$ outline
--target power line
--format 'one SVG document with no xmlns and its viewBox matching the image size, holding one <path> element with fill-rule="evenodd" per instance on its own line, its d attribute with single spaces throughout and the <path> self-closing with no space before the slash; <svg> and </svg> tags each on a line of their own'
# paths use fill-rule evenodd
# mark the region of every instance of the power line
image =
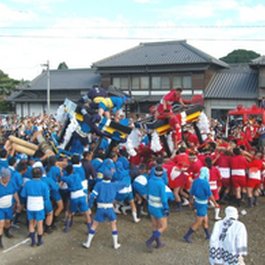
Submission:
<svg viewBox="0 0 265 265">
<path fill-rule="evenodd" d="M 0 34 L 0 38 L 10 38 L 31 39 L 78 39 L 99 40 L 168 40 L 172 39 L 172 35 L 171 37 L 124 37 L 102 36 L 71 36 L 61 35 L 57 36 L 47 35 L 20 35 L 4 34 Z M 250 42 L 264 42 L 265 38 L 184 38 L 190 41 L 207 41 L 211 42 L 220 41 L 245 42 L 243 41 Z"/>
<path fill-rule="evenodd" d="M 43 26 L 0 26 L 0 29 L 17 30 L 34 30 L 41 29 L 45 30 L 47 29 L 51 30 L 64 29 L 68 30 L 71 29 L 98 29 L 96 30 L 103 29 L 155 29 L 165 29 L 192 28 L 196 29 L 197 28 L 221 29 L 227 29 L 232 28 L 230 29 L 247 28 L 265 28 L 265 25 L 261 24 L 262 25 L 159 25 L 142 25 L 136 26 L 138 25 L 126 26 L 66 26 L 60 26 L 52 28 L 47 27 Z"/>
</svg>

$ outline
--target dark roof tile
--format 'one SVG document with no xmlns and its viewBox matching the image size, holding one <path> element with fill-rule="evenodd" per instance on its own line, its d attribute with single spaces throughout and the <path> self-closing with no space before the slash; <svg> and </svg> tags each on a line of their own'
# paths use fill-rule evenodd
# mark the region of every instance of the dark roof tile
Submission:
<svg viewBox="0 0 265 265">
<path fill-rule="evenodd" d="M 71 89 L 75 90 L 86 89 L 90 88 L 95 84 L 100 84 L 101 77 L 99 73 L 96 73 L 94 69 L 68 69 L 64 70 L 50 70 L 50 90 L 59 90 L 61 89 L 66 90 Z M 22 90 L 47 90 L 47 72 L 42 72 L 41 74 L 31 81 L 30 85 Z"/>
<path fill-rule="evenodd" d="M 185 41 L 170 41 L 168 42 L 161 42 L 141 43 L 135 47 L 99 61 L 95 62 L 92 66 L 97 68 L 104 67 L 110 67 L 133 66 L 156 65 L 185 64 L 208 63 L 215 64 L 221 67 L 226 68 L 230 67 L 226 63 L 215 58 L 197 49 L 190 45 Z"/>
<path fill-rule="evenodd" d="M 204 95 L 206 99 L 257 99 L 258 77 L 258 73 L 255 71 L 250 69 L 249 67 L 244 66 L 242 67 L 235 67 L 228 70 L 221 70 L 214 75 L 205 90 L 205 95 Z"/>
</svg>

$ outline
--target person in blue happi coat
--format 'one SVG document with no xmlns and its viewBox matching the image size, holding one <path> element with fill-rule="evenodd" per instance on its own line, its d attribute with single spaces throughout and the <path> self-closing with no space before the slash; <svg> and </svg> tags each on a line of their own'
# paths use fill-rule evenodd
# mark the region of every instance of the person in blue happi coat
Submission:
<svg viewBox="0 0 265 265">
<path fill-rule="evenodd" d="M 125 187 L 126 183 L 120 182 L 111 182 L 113 174 L 112 170 L 106 169 L 103 173 L 103 181 L 97 182 L 90 196 L 89 203 L 89 207 L 92 208 L 95 200 L 97 203 L 97 208 L 95 216 L 87 238 L 87 242 L 83 243 L 83 247 L 90 248 L 92 240 L 96 232 L 98 225 L 103 222 L 107 221 L 111 223 L 113 242 L 114 249 L 118 249 L 121 245 L 118 242 L 117 218 L 113 208 L 113 204 L 118 191 Z"/>
<path fill-rule="evenodd" d="M 162 178 L 164 172 L 162 166 L 156 166 L 154 169 L 154 174 L 149 179 L 147 188 L 147 192 L 148 210 L 151 217 L 153 231 L 152 235 L 146 242 L 147 251 L 152 252 L 153 248 L 153 242 L 156 241 L 156 248 L 160 248 L 164 246 L 160 239 L 161 235 L 167 228 L 167 218 L 169 214 L 168 197 L 166 193 L 166 186 Z"/>
<path fill-rule="evenodd" d="M 14 201 L 16 202 L 16 207 L 21 209 L 20 202 L 17 192 L 17 189 L 14 182 L 11 181 L 11 173 L 9 169 L 7 168 L 2 168 L 0 172 L 0 248 L 3 248 L 2 238 L 3 234 L 8 238 L 12 238 L 13 236 L 10 232 L 10 227 L 11 221 L 13 217 L 13 213 Z"/>
<path fill-rule="evenodd" d="M 35 226 L 37 226 L 37 246 L 43 245 L 42 235 L 43 237 L 43 221 L 45 218 L 45 202 L 49 199 L 50 195 L 48 186 L 45 182 L 41 181 L 42 171 L 40 167 L 36 167 L 32 169 L 32 180 L 27 181 L 21 192 L 21 196 L 26 199 L 27 203 L 26 202 L 27 208 L 27 218 L 29 222 L 29 230 L 30 234 L 29 235 L 31 239 L 31 245 L 32 247 L 36 245 L 35 232 Z"/>
<path fill-rule="evenodd" d="M 187 243 L 191 243 L 191 237 L 194 232 L 201 226 L 203 226 L 207 241 L 208 240 L 210 239 L 209 225 L 208 222 L 208 201 L 211 200 L 216 208 L 220 207 L 219 206 L 216 202 L 214 198 L 210 189 L 209 178 L 210 175 L 209 170 L 207 167 L 203 167 L 200 169 L 200 173 L 199 178 L 193 181 L 192 186 L 190 192 L 191 198 L 191 202 L 192 204 L 194 200 L 194 205 L 196 212 L 196 219 L 194 223 L 192 224 L 183 238 Z"/>
</svg>

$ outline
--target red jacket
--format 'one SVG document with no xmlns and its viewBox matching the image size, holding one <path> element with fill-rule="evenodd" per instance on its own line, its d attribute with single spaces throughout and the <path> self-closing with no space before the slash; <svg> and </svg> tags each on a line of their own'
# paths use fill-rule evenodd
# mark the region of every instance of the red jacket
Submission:
<svg viewBox="0 0 265 265">
<path fill-rule="evenodd" d="M 242 177 L 246 176 L 246 169 L 248 168 L 248 162 L 244 156 L 242 155 L 236 155 L 231 158 L 231 176 L 234 177 L 232 176 Z M 244 170 L 245 172 L 243 175 Z"/>
<path fill-rule="evenodd" d="M 199 176 L 200 170 L 203 166 L 202 162 L 198 159 L 196 160 L 192 163 L 191 164 L 189 168 L 188 167 L 188 171 L 190 175 L 193 179 L 197 179 Z"/>
</svg>

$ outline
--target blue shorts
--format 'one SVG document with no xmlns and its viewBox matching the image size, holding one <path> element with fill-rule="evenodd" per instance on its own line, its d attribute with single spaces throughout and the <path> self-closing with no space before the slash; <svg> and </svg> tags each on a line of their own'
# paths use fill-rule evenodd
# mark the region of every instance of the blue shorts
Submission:
<svg viewBox="0 0 265 265">
<path fill-rule="evenodd" d="M 199 217 L 203 217 L 207 216 L 208 212 L 208 204 L 204 204 L 196 203 L 195 201 L 195 208 L 197 212 L 196 215 Z"/>
<path fill-rule="evenodd" d="M 148 211 L 150 215 L 157 219 L 160 219 L 166 217 L 164 213 L 164 210 L 162 208 L 158 208 L 154 207 L 148 205 Z"/>
<path fill-rule="evenodd" d="M 32 220 L 41 221 L 45 219 L 45 211 L 43 210 L 39 211 L 27 211 L 27 218 L 29 221 Z"/>
<path fill-rule="evenodd" d="M 0 208 L 0 220 L 11 220 L 13 217 L 13 208 L 11 207 L 7 208 Z"/>
<path fill-rule="evenodd" d="M 117 201 L 122 202 L 126 201 L 128 202 L 133 200 L 134 199 L 133 194 L 134 193 L 131 192 L 127 193 L 117 193 L 117 194 L 115 198 Z"/>
<path fill-rule="evenodd" d="M 79 211 L 82 213 L 88 211 L 89 207 L 88 206 L 87 200 L 85 196 L 81 197 L 75 199 L 71 199 L 70 202 L 70 209 L 71 213 L 75 213 Z"/>
<path fill-rule="evenodd" d="M 98 222 L 105 222 L 106 220 L 110 222 L 115 221 L 117 218 L 113 208 L 97 208 L 96 214 L 95 215 L 94 220 Z"/>
<path fill-rule="evenodd" d="M 52 191 L 51 194 L 51 199 L 56 202 L 60 201 L 61 200 L 62 200 L 61 194 L 60 194 L 59 190 L 57 191 Z"/>
</svg>

